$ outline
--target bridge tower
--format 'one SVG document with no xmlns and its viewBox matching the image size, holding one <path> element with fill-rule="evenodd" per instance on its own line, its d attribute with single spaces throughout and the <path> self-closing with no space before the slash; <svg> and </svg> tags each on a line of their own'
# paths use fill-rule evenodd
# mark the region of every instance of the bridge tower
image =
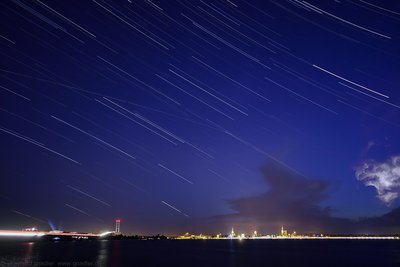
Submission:
<svg viewBox="0 0 400 267">
<path fill-rule="evenodd" d="M 120 219 L 116 219 L 115 222 L 115 232 L 116 234 L 120 234 L 120 226 L 121 220 Z"/>
</svg>

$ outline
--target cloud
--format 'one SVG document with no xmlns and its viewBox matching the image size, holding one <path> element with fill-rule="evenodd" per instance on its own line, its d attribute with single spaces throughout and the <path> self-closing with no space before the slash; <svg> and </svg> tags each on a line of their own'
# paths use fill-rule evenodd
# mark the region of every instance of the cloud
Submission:
<svg viewBox="0 0 400 267">
<path fill-rule="evenodd" d="M 325 180 L 307 178 L 276 162 L 269 162 L 260 169 L 266 182 L 269 186 L 265 193 L 252 196 L 226 200 L 228 204 L 234 212 L 227 214 L 215 216 L 208 222 L 210 229 L 223 229 L 227 230 L 234 226 L 236 230 L 247 232 L 255 230 L 271 233 L 277 233 L 282 225 L 290 231 L 295 230 L 302 233 L 358 234 L 391 234 L 400 231 L 400 208 L 394 209 L 388 213 L 380 216 L 366 218 L 352 219 L 337 217 L 333 216 L 329 206 L 323 206 L 322 202 L 329 198 L 331 190 L 331 184 Z"/>
<path fill-rule="evenodd" d="M 399 197 L 400 193 L 400 155 L 390 157 L 386 162 L 367 161 L 362 164 L 355 169 L 355 174 L 357 179 L 361 181 L 367 186 L 371 186 L 375 187 L 377 192 L 377 196 L 381 201 L 387 205 L 390 205 L 395 199 Z"/>
<path fill-rule="evenodd" d="M 323 207 L 320 203 L 329 197 L 328 190 L 330 186 L 327 181 L 307 178 L 276 162 L 270 162 L 262 167 L 261 171 L 269 187 L 268 191 L 259 195 L 227 200 L 227 202 L 235 212 L 231 214 L 221 215 L 216 217 L 216 222 L 223 223 L 223 222 L 246 228 L 253 226 L 257 226 L 274 231 L 280 228 L 281 225 L 304 232 L 319 232 L 328 228 L 332 232 L 341 232 L 350 222 L 346 219 L 332 217 L 330 207 Z"/>
</svg>

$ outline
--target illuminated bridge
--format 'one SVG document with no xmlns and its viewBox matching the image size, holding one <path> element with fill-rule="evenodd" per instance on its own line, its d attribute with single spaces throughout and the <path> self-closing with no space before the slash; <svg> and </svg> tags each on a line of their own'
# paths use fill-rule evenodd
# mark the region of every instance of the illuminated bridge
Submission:
<svg viewBox="0 0 400 267">
<path fill-rule="evenodd" d="M 79 239 L 100 238 L 105 237 L 114 233 L 115 232 L 108 231 L 101 233 L 97 234 L 89 233 L 65 232 L 61 231 L 39 231 L 34 228 L 30 229 L 22 230 L 0 230 L 0 237 L 17 237 L 34 238 L 47 237 L 57 239 L 66 238 Z"/>
</svg>

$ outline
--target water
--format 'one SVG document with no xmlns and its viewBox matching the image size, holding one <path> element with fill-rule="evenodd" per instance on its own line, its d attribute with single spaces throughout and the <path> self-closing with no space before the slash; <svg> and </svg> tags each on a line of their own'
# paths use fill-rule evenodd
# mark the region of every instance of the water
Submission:
<svg viewBox="0 0 400 267">
<path fill-rule="evenodd" d="M 400 266 L 400 241 L 396 240 L 240 240 L 153 240 L 149 241 L 127 240 L 100 241 L 96 240 L 87 241 L 36 242 L 0 241 L 0 266 L 152 266 L 269 266 L 273 267 L 284 266 L 367 266 Z"/>
</svg>

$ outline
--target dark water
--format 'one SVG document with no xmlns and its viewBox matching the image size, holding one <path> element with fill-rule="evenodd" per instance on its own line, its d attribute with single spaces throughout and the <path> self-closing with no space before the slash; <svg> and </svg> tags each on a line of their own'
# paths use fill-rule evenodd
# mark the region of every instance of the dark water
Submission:
<svg viewBox="0 0 400 267">
<path fill-rule="evenodd" d="M 0 241 L 0 266 L 269 266 L 273 267 L 280 266 L 374 266 L 400 266 L 400 241 L 380 240 L 240 240 L 208 240 L 204 241 L 180 240 L 144 241 L 131 240 L 112 241 L 92 241 L 32 242 Z"/>
</svg>

